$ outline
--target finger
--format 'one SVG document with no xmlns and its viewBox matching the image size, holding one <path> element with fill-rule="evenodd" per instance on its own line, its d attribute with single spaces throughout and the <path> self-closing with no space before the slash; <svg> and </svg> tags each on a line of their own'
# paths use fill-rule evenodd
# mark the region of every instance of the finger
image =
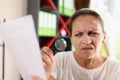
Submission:
<svg viewBox="0 0 120 80">
<path fill-rule="evenodd" d="M 53 52 L 50 48 L 46 47 L 43 47 L 41 51 L 42 54 L 44 54 L 48 55 L 51 61 L 53 62 L 54 60 Z"/>
<path fill-rule="evenodd" d="M 51 64 L 52 62 L 51 58 L 46 54 L 42 54 L 42 58 L 45 63 L 47 64 Z"/>
<path fill-rule="evenodd" d="M 52 54 L 53 56 L 53 51 L 48 47 L 43 47 L 41 50 L 42 53 L 50 54 L 51 55 Z"/>
<path fill-rule="evenodd" d="M 35 75 L 32 75 L 32 80 L 43 80 L 43 79 Z"/>
</svg>

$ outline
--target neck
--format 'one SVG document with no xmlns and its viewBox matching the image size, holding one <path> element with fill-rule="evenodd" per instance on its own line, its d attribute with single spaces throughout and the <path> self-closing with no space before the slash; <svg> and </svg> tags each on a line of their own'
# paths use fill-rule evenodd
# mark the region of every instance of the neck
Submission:
<svg viewBox="0 0 120 80">
<path fill-rule="evenodd" d="M 102 56 L 99 54 L 96 55 L 90 58 L 84 58 L 74 54 L 74 56 L 79 65 L 87 69 L 93 69 L 98 67 L 104 63 L 106 59 L 106 58 Z"/>
</svg>

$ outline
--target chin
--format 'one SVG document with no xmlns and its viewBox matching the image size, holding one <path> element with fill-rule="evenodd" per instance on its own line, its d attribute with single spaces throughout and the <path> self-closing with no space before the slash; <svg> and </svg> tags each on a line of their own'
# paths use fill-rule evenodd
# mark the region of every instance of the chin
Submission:
<svg viewBox="0 0 120 80">
<path fill-rule="evenodd" d="M 96 55 L 95 54 L 91 53 L 84 53 L 84 57 L 88 59 L 91 58 L 92 58 Z"/>
</svg>

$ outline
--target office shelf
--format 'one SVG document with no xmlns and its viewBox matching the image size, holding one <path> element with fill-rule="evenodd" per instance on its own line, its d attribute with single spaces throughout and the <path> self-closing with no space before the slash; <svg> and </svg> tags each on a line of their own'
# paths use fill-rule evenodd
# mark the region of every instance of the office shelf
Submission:
<svg viewBox="0 0 120 80">
<path fill-rule="evenodd" d="M 39 18 L 39 13 L 38 13 L 42 7 L 42 9 L 45 8 L 43 9 L 48 9 L 48 11 L 53 11 L 57 13 L 58 24 L 57 22 L 58 25 L 57 26 L 57 32 L 56 36 L 47 36 L 49 37 L 45 36 L 38 36 L 39 44 L 40 42 L 40 47 L 46 46 L 51 47 L 56 39 L 57 37 L 61 36 L 61 31 L 64 30 L 66 31 L 66 36 L 68 37 L 70 33 L 68 29 L 68 25 L 70 16 L 65 15 L 58 12 L 58 1 L 60 0 L 28 0 L 28 14 L 32 14 L 35 22 L 36 32 L 37 36 L 38 34 L 38 23 L 39 25 L 38 18 L 39 20 L 38 16 Z"/>
</svg>

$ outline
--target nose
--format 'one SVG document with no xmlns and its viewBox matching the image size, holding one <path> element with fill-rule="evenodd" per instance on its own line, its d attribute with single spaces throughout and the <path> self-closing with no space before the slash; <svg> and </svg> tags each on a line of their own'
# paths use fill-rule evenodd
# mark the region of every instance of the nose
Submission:
<svg viewBox="0 0 120 80">
<path fill-rule="evenodd" d="M 89 36 L 85 34 L 85 36 L 84 34 L 81 38 L 81 43 L 84 44 L 90 44 L 92 42 L 90 36 Z"/>
</svg>

